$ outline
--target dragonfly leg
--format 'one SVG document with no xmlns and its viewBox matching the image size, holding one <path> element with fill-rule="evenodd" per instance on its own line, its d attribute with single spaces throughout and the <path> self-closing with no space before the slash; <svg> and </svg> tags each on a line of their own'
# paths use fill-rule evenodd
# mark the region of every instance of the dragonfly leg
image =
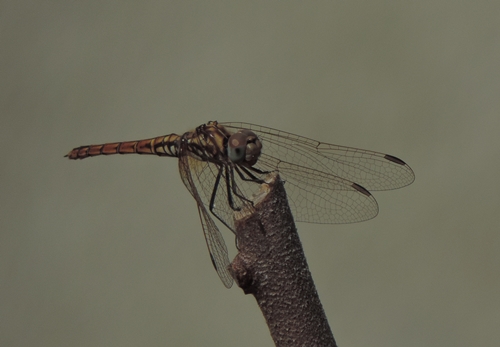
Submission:
<svg viewBox="0 0 500 347">
<path fill-rule="evenodd" d="M 250 201 L 236 191 L 233 173 L 229 174 L 227 166 L 220 166 L 217 176 L 215 181 L 210 200 L 209 209 L 211 213 L 218 217 L 214 210 L 215 206 L 215 201 L 221 179 L 223 176 L 226 183 L 227 199 L 228 203 L 232 210 L 239 211 L 240 207 L 235 206 L 233 195 L 234 194 L 241 199 L 243 199 L 250 202 Z M 223 175 L 223 170 L 225 170 L 225 175 Z M 231 179 L 228 178 L 230 175 Z"/>
<path fill-rule="evenodd" d="M 251 181 L 256 183 L 261 184 L 265 183 L 265 181 L 261 179 L 258 178 L 253 174 L 246 168 L 242 166 L 236 166 L 235 169 L 238 174 L 242 180 L 247 181 Z M 256 172 L 260 174 L 267 174 L 271 172 L 266 172 L 253 168 Z M 244 176 L 245 173 L 248 177 Z"/>
<path fill-rule="evenodd" d="M 249 199 L 244 196 L 239 192 L 238 192 L 236 183 L 234 177 L 234 172 L 232 167 L 230 170 L 231 188 L 232 193 L 238 197 L 239 198 L 253 205 L 253 202 Z M 241 172 L 239 171 L 238 167 L 234 167 L 234 168 L 242 180 L 255 182 L 258 183 L 264 183 L 264 181 L 260 180 L 255 177 L 254 178 L 256 179 L 251 179 L 245 178 Z M 228 191 L 230 190 L 228 186 Z"/>
<path fill-rule="evenodd" d="M 226 180 L 228 196 L 228 200 L 230 205 L 233 209 L 234 210 L 238 211 L 242 208 L 234 206 L 233 194 L 242 200 L 252 203 L 251 200 L 248 199 L 244 196 L 238 192 L 238 189 L 236 183 L 234 179 L 234 172 L 232 167 L 228 169 L 228 166 L 225 167 L 226 171 Z"/>
<path fill-rule="evenodd" d="M 215 200 L 220 181 L 222 174 L 222 167 L 219 167 L 219 169 L 214 185 L 211 196 L 210 201 L 209 208 L 212 213 L 215 214 L 213 210 L 215 205 Z"/>
</svg>

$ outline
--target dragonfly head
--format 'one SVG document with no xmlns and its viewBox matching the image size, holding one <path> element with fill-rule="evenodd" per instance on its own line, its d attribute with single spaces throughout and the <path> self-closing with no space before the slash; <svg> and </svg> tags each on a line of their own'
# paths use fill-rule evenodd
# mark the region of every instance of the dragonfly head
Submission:
<svg viewBox="0 0 500 347">
<path fill-rule="evenodd" d="M 251 131 L 246 129 L 242 129 L 230 136 L 228 143 L 228 153 L 229 159 L 233 162 L 237 164 L 241 164 L 249 167 L 254 165 L 257 161 L 261 153 L 262 145 L 256 134 Z"/>
</svg>

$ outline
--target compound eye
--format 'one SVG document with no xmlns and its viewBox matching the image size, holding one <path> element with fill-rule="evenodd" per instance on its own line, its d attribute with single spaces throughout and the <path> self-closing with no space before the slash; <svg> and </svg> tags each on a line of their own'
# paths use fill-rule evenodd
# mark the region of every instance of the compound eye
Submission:
<svg viewBox="0 0 500 347">
<path fill-rule="evenodd" d="M 245 162 L 248 166 L 252 166 L 256 164 L 261 153 L 262 145 L 259 139 L 254 135 L 247 138 L 247 143 L 245 153 Z"/>
<path fill-rule="evenodd" d="M 237 132 L 230 136 L 228 143 L 228 155 L 230 160 L 235 163 L 239 163 L 245 159 L 246 144 L 246 140 L 247 136 L 243 133 Z"/>
</svg>

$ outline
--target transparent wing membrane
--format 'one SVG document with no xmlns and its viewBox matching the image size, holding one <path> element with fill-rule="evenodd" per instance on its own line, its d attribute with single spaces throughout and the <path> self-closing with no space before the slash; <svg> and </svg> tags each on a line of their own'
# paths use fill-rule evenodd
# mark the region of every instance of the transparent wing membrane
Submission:
<svg viewBox="0 0 500 347">
<path fill-rule="evenodd" d="M 404 161 L 391 155 L 371 151 L 319 142 L 305 137 L 266 127 L 247 123 L 224 123 L 210 122 L 182 135 L 172 134 L 144 140 L 119 142 L 77 147 L 67 154 L 68 159 L 80 159 L 102 155 L 136 153 L 175 157 L 179 158 L 179 171 L 183 182 L 195 200 L 212 264 L 226 287 L 231 287 L 233 281 L 228 270 L 229 260 L 226 245 L 213 217 L 215 217 L 234 232 L 234 211 L 244 208 L 253 208 L 251 197 L 259 190 L 259 186 L 268 173 L 277 170 L 284 182 L 291 209 L 297 221 L 326 224 L 359 222 L 375 217 L 378 212 L 377 202 L 369 191 L 397 189 L 413 183 L 414 177 L 413 171 Z"/>
<path fill-rule="evenodd" d="M 400 188 L 410 184 L 414 181 L 414 173 L 408 165 L 396 157 L 381 153 L 367 150 L 324 143 L 297 135 L 266 127 L 247 123 L 220 123 L 232 132 L 242 128 L 254 131 L 262 141 L 263 145 L 262 156 L 268 157 L 267 161 L 276 163 L 283 162 L 297 165 L 298 170 L 302 167 L 322 172 L 326 172 L 359 184 L 370 191 L 387 190 Z"/>
</svg>

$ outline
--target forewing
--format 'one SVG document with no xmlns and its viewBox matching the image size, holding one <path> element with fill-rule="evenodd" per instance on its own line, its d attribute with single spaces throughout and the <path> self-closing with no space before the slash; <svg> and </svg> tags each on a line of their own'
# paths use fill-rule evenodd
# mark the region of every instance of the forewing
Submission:
<svg viewBox="0 0 500 347">
<path fill-rule="evenodd" d="M 262 156 L 268 156 L 267 162 L 284 162 L 312 169 L 317 171 L 331 174 L 356 183 L 369 190 L 377 191 L 400 188 L 410 184 L 414 181 L 414 174 L 410 167 L 401 160 L 393 156 L 377 152 L 319 142 L 315 140 L 278 130 L 248 123 L 220 123 L 232 132 L 242 129 L 249 129 L 255 132 L 263 143 Z"/>
</svg>

